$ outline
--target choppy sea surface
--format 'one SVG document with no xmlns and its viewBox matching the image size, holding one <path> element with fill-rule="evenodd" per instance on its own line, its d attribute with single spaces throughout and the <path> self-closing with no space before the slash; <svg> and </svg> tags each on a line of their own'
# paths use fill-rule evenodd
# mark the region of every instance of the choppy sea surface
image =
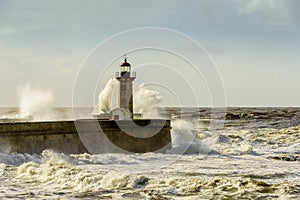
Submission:
<svg viewBox="0 0 300 200">
<path fill-rule="evenodd" d="M 166 108 L 167 112 L 172 115 L 172 125 L 173 149 L 164 154 L 156 153 L 134 154 L 106 154 L 92 155 L 88 154 L 68 155 L 50 150 L 46 150 L 41 154 L 21 154 L 17 152 L 7 154 L 0 151 L 0 199 L 137 199 L 165 200 L 170 199 L 276 199 L 300 199 L 300 108 L 229 108 L 225 109 L 197 108 Z M 0 108 L 0 122 L 18 121 L 18 108 Z M 51 118 L 63 120 L 72 118 L 71 108 L 56 108 L 56 113 Z M 183 155 L 179 150 L 193 135 L 195 137 Z M 82 109 L 82 116 L 87 115 L 92 110 Z"/>
</svg>

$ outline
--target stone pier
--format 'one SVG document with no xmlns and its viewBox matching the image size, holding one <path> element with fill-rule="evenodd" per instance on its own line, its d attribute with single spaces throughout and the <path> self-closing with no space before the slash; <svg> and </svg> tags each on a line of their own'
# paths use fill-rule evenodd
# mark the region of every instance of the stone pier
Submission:
<svg viewBox="0 0 300 200">
<path fill-rule="evenodd" d="M 0 152 L 8 153 L 13 152 L 34 154 L 32 153 L 40 153 L 46 149 L 50 149 L 67 154 L 75 154 L 89 152 L 89 148 L 86 148 L 87 145 L 93 145 L 99 147 L 89 153 L 125 153 L 132 152 L 136 153 L 155 152 L 164 152 L 171 147 L 170 120 L 159 120 L 161 119 L 149 120 L 144 119 L 129 121 L 124 120 L 116 121 L 112 120 L 82 119 L 84 120 L 65 121 L 31 122 L 16 122 L 0 123 Z M 110 143 L 111 150 L 106 149 L 101 147 Z M 104 134 L 99 134 L 99 126 Z"/>
</svg>

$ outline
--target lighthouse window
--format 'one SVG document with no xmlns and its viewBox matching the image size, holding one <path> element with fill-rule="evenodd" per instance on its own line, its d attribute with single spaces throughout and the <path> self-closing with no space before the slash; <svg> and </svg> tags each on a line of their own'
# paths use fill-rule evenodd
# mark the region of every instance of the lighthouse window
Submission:
<svg viewBox="0 0 300 200">
<path fill-rule="evenodd" d="M 130 67 L 122 67 L 121 70 L 121 72 L 129 72 L 130 71 Z"/>
</svg>

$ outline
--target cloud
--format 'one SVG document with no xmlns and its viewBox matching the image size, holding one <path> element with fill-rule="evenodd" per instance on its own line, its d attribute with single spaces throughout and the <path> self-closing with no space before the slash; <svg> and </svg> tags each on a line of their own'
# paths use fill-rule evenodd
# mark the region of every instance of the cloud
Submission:
<svg viewBox="0 0 300 200">
<path fill-rule="evenodd" d="M 34 27 L 16 26 L 4 26 L 0 28 L 0 35 L 7 35 L 19 33 L 34 31 L 39 30 L 44 28 L 42 27 L 37 27 L 39 26 Z"/>
<path fill-rule="evenodd" d="M 236 2 L 238 6 L 238 14 L 252 17 L 255 21 L 255 23 L 259 24 L 262 23 L 269 25 L 276 26 L 282 26 L 291 25 L 293 16 L 292 17 L 291 6 L 292 1 L 272 0 L 245 0 L 243 1 L 236 1 Z"/>
<path fill-rule="evenodd" d="M 7 27 L 1 27 L 0 30 L 0 35 L 12 34 L 13 33 L 19 32 L 16 28 L 12 27 L 11 27 L 5 26 Z"/>
</svg>

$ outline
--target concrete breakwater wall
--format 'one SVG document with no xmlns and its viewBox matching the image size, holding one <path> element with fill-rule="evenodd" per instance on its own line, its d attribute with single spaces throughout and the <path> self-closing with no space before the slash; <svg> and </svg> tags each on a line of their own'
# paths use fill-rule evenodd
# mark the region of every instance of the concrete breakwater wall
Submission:
<svg viewBox="0 0 300 200">
<path fill-rule="evenodd" d="M 157 151 L 164 152 L 171 147 L 170 120 L 136 120 L 132 121 L 122 120 L 118 121 L 108 120 L 84 119 L 85 120 L 65 121 L 33 122 L 20 122 L 0 123 L 0 151 L 7 153 L 13 152 L 26 153 L 40 153 L 46 149 L 51 149 L 68 154 L 72 154 L 88 152 L 93 153 L 110 153 L 117 152 L 121 153 L 132 152 L 140 153 Z M 101 127 L 101 130 L 99 134 L 99 127 Z"/>
<path fill-rule="evenodd" d="M 5 123 L 0 123 L 0 151 L 7 153 L 13 152 L 26 153 L 40 153 L 46 149 L 53 149 L 59 152 L 62 152 L 67 154 L 87 152 L 78 135 L 73 121 L 51 121 L 49 122 L 27 122 Z"/>
</svg>

